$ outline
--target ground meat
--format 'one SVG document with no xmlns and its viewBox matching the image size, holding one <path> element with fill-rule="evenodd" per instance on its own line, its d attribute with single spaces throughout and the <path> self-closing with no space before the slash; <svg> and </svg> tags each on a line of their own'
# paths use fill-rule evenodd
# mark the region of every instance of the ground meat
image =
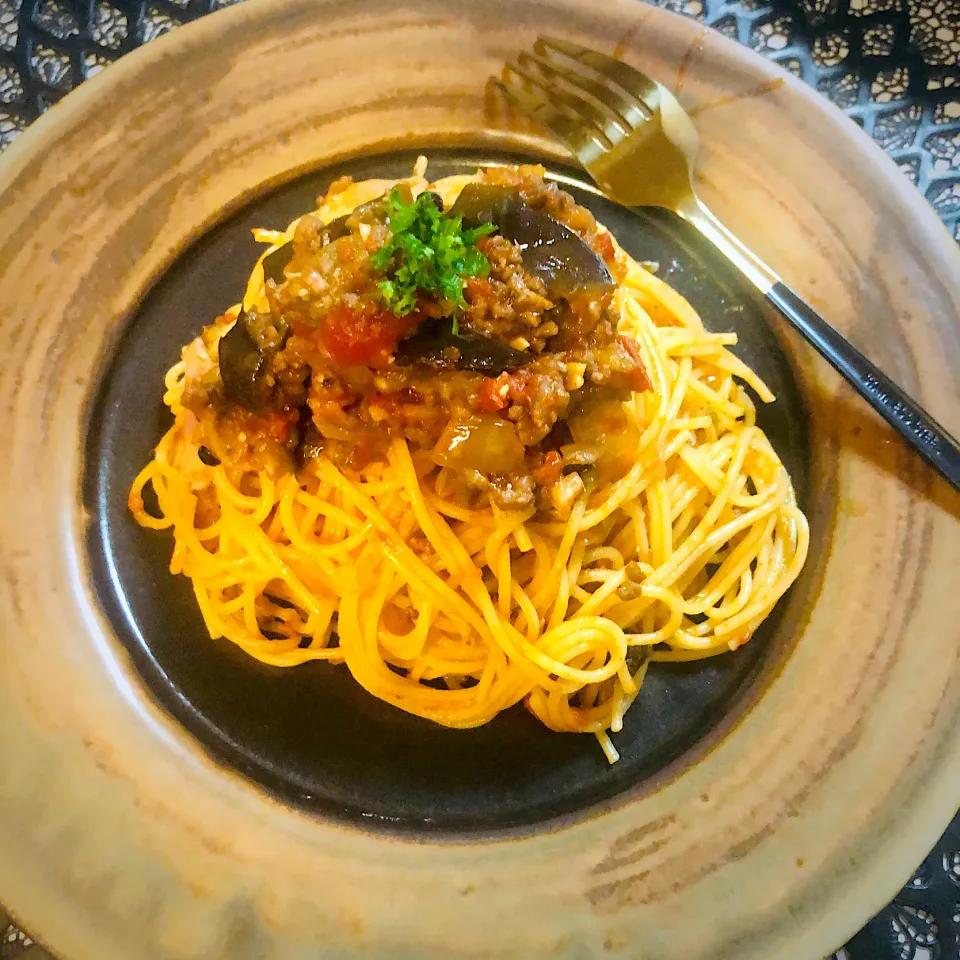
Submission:
<svg viewBox="0 0 960 960">
<path fill-rule="evenodd" d="M 331 311 L 340 307 L 355 307 L 378 302 L 377 274 L 370 262 L 371 255 L 381 247 L 390 236 L 384 202 L 377 200 L 364 205 L 346 218 L 345 235 L 332 237 L 328 226 L 315 214 L 307 214 L 299 220 L 293 237 L 291 258 L 285 269 L 286 280 L 278 286 L 269 280 L 267 288 L 273 311 L 283 316 L 289 323 L 301 329 L 320 326 Z"/>
<path fill-rule="evenodd" d="M 558 332 L 557 324 L 544 315 L 554 306 L 547 297 L 543 282 L 524 271 L 520 250 L 512 243 L 501 236 L 495 235 L 480 239 L 477 246 L 487 257 L 490 264 L 490 271 L 487 277 L 468 280 L 465 292 L 468 307 L 461 322 L 465 329 L 498 338 L 518 349 L 542 353 L 548 338 Z"/>
<path fill-rule="evenodd" d="M 591 404 L 612 403 L 648 386 L 638 345 L 618 332 L 618 314 L 609 291 L 550 301 L 543 282 L 524 270 L 521 248 L 496 232 L 476 242 L 489 264 L 488 273 L 469 279 L 464 288 L 465 307 L 455 315 L 452 301 L 422 299 L 402 318 L 387 311 L 378 285 L 383 279 L 370 260 L 391 235 L 382 199 L 364 205 L 332 229 L 314 214 L 300 218 L 282 281 L 266 281 L 267 312 L 243 315 L 251 340 L 268 365 L 262 381 L 268 407 L 252 413 L 225 400 L 216 365 L 217 336 L 230 321 L 222 317 L 195 343 L 183 399 L 202 424 L 212 416 L 219 423 L 221 443 L 213 453 L 231 469 L 246 469 L 268 459 L 276 469 L 301 468 L 321 452 L 345 470 L 385 457 L 392 439 L 404 438 L 416 455 L 438 464 L 467 502 L 491 501 L 508 510 L 536 506 L 562 516 L 585 488 L 578 474 L 569 473 L 567 417 L 588 417 Z M 416 362 L 401 367 L 394 356 L 403 337 L 457 321 L 460 336 L 488 338 L 533 358 L 496 376 Z M 487 182 L 516 186 L 527 205 L 541 209 L 573 230 L 618 273 L 617 249 L 592 216 L 556 185 L 543 181 L 541 167 L 495 168 L 481 174 Z M 445 439 L 471 432 L 477 460 L 452 466 Z M 508 438 L 509 465 L 496 458 L 495 435 Z M 349 186 L 346 181 L 332 185 L 331 192 Z"/>
<path fill-rule="evenodd" d="M 302 240 L 293 239 L 293 253 L 287 269 L 288 279 L 276 289 L 268 285 L 275 310 L 285 317 L 295 330 L 319 327 L 330 310 L 343 306 L 354 307 L 362 303 L 375 302 L 377 298 L 376 275 L 370 263 L 370 253 L 378 247 L 367 248 L 366 242 L 360 234 L 350 234 L 315 250 L 313 229 L 304 231 Z"/>
<path fill-rule="evenodd" d="M 566 365 L 554 359 L 544 358 L 515 374 L 504 374 L 481 387 L 479 403 L 481 409 L 488 404 L 486 398 L 492 395 L 500 400 L 500 409 L 515 425 L 522 441 L 526 446 L 531 447 L 543 440 L 567 409 L 570 401 L 570 394 L 565 385 L 567 378 Z"/>
</svg>

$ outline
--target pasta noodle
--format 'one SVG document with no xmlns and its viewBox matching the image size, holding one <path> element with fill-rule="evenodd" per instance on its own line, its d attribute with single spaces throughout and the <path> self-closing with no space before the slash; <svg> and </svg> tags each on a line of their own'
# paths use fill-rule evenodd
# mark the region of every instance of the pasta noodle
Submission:
<svg viewBox="0 0 960 960">
<path fill-rule="evenodd" d="M 297 473 L 248 472 L 238 479 L 221 464 L 207 465 L 198 460 L 194 415 L 182 405 L 187 359 L 176 363 L 167 374 L 164 401 L 176 419 L 130 491 L 130 507 L 140 525 L 174 532 L 170 572 L 189 577 L 209 635 L 227 638 L 263 663 L 289 668 L 315 659 L 344 664 L 364 690 L 400 709 L 453 728 L 475 727 L 520 701 L 552 731 L 594 733 L 611 763 L 619 757 L 609 735 L 617 733 L 651 662 L 683 662 L 727 653 L 746 643 L 797 576 L 806 558 L 809 533 L 786 470 L 756 420 L 747 386 L 765 403 L 774 399 L 760 379 L 730 352 L 735 335 L 708 332 L 685 299 L 632 260 L 616 292 L 621 328 L 638 343 L 652 387 L 623 404 L 641 439 L 623 477 L 581 495 L 565 520 L 541 516 L 533 509 L 466 506 L 451 493 L 444 469 L 400 439 L 392 440 L 387 458 L 348 472 L 322 456 Z M 386 189 L 382 183 L 356 185 L 336 198 L 344 209 Z M 248 304 L 263 297 L 263 268 L 257 264 L 244 299 Z M 295 224 L 285 233 L 262 232 L 270 251 L 292 235 Z M 156 494 L 157 516 L 143 506 L 147 486 Z M 434 188 L 454 196 L 465 178 Z"/>
</svg>

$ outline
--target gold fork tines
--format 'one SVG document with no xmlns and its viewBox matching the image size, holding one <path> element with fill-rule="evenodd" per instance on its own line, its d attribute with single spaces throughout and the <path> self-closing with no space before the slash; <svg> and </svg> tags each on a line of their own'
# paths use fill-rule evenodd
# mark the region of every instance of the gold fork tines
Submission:
<svg viewBox="0 0 960 960">
<path fill-rule="evenodd" d="M 649 109 L 656 109 L 659 99 L 660 87 L 655 81 L 621 61 L 587 48 L 554 38 L 545 37 L 537 39 L 534 48 L 537 52 L 549 56 L 553 53 L 559 54 L 579 66 L 582 70 L 599 76 L 604 81 L 611 81 L 619 86 L 632 97 L 635 104 L 647 105 Z"/>
<path fill-rule="evenodd" d="M 502 82 L 497 83 L 509 99 L 524 112 L 533 115 L 569 145 L 582 161 L 616 148 L 639 124 L 653 116 L 653 110 L 633 93 L 629 84 L 622 89 L 610 85 L 589 61 L 578 58 L 578 50 L 587 55 L 592 52 L 549 38 L 539 38 L 534 47 L 534 53 L 523 52 L 505 65 Z M 651 97 L 657 97 L 656 89 L 644 91 Z"/>
<path fill-rule="evenodd" d="M 542 77 L 550 82 L 559 84 L 560 88 L 588 97 L 602 108 L 596 116 L 602 118 L 600 122 L 613 123 L 621 136 L 627 136 L 633 127 L 649 118 L 653 112 L 644 102 L 605 82 L 592 72 L 569 65 L 563 65 L 550 57 L 548 47 L 545 43 L 537 54 L 520 53 L 516 61 L 522 66 L 527 63 L 535 64 Z"/>
<path fill-rule="evenodd" d="M 523 60 L 521 55 L 517 62 L 505 65 L 502 81 L 494 80 L 512 104 L 549 129 L 571 149 L 584 164 L 612 149 L 627 133 L 609 122 L 590 101 L 552 83 L 541 68 Z"/>
<path fill-rule="evenodd" d="M 626 206 L 657 206 L 672 210 L 692 225 L 723 253 L 854 387 L 930 464 L 960 490 L 960 445 L 915 402 L 781 281 L 777 274 L 724 227 L 697 197 L 692 181 L 700 144 L 693 122 L 670 91 L 632 66 L 598 51 L 552 37 L 540 37 L 531 52 L 523 52 L 506 65 L 497 84 L 512 104 L 554 133 L 571 150 L 604 192 Z"/>
<path fill-rule="evenodd" d="M 699 215 L 698 205 L 693 195 L 684 150 L 697 150 L 698 143 L 694 126 L 667 90 L 630 66 L 598 52 L 546 36 L 536 41 L 533 53 L 522 53 L 505 66 L 500 87 L 515 106 L 532 116 L 565 142 L 604 190 L 625 204 L 666 206 L 691 217 Z M 638 163 L 643 175 L 638 177 Z"/>
</svg>

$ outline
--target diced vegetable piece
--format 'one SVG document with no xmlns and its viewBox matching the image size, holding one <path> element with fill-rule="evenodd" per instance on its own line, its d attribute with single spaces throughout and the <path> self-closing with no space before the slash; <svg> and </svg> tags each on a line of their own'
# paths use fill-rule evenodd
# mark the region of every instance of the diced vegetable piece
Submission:
<svg viewBox="0 0 960 960">
<path fill-rule="evenodd" d="M 508 474 L 519 469 L 524 461 L 524 447 L 517 434 L 516 429 L 510 421 L 488 416 L 476 416 L 448 425 L 434 449 L 434 459 L 439 465 L 463 470 L 476 470 L 485 475 Z"/>
<path fill-rule="evenodd" d="M 419 316 L 415 314 L 400 318 L 389 311 L 373 307 L 357 309 L 343 304 L 332 309 L 325 318 L 321 341 L 328 354 L 336 363 L 344 365 L 358 364 L 377 365 L 386 361 L 388 355 L 392 353 L 401 337 L 410 331 L 419 320 Z"/>
<path fill-rule="evenodd" d="M 588 404 L 566 421 L 577 445 L 596 451 L 597 478 L 604 481 L 621 477 L 635 461 L 640 437 L 638 428 L 625 409 L 623 403 L 615 400 L 600 400 Z"/>
</svg>

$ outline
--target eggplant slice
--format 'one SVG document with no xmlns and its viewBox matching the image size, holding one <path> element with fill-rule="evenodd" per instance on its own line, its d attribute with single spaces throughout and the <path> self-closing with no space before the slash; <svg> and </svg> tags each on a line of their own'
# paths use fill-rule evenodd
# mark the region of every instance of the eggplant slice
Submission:
<svg viewBox="0 0 960 960">
<path fill-rule="evenodd" d="M 421 364 L 440 370 L 446 369 L 476 372 L 491 376 L 514 371 L 534 360 L 533 353 L 514 349 L 498 340 L 475 334 L 466 335 L 453 333 L 449 328 L 450 320 L 424 322 L 413 335 L 400 342 L 395 358 L 399 365 Z"/>
<path fill-rule="evenodd" d="M 278 285 L 282 284 L 286 279 L 284 271 L 293 254 L 293 241 L 289 241 L 265 256 L 262 261 L 265 280 L 271 280 Z"/>
<path fill-rule="evenodd" d="M 544 282 L 548 296 L 554 299 L 581 293 L 595 294 L 613 289 L 616 284 L 604 261 L 572 230 L 551 217 L 542 210 L 527 206 L 516 187 L 479 183 L 466 185 L 449 211 L 451 216 L 461 216 L 465 226 L 472 228 L 488 223 L 495 224 L 500 235 L 520 246 L 524 269 Z"/>
<path fill-rule="evenodd" d="M 261 351 L 248 328 L 248 315 L 242 310 L 233 327 L 219 342 L 219 367 L 225 395 L 227 399 L 253 412 L 261 411 L 269 407 L 271 390 L 266 381 L 274 351 Z"/>
<path fill-rule="evenodd" d="M 499 227 L 503 219 L 510 213 L 518 211 L 523 205 L 523 200 L 517 188 L 485 183 L 470 183 L 465 186 L 451 208 L 448 215 L 452 217 L 460 216 L 464 227 L 474 229 L 485 224 L 492 223 Z"/>
<path fill-rule="evenodd" d="M 596 294 L 614 289 L 616 284 L 603 259 L 583 241 L 579 235 L 544 212 L 530 207 L 522 207 L 505 215 L 500 225 L 500 234 L 520 247 L 524 268 L 543 282 L 551 299 L 564 298 L 583 293 Z"/>
</svg>

